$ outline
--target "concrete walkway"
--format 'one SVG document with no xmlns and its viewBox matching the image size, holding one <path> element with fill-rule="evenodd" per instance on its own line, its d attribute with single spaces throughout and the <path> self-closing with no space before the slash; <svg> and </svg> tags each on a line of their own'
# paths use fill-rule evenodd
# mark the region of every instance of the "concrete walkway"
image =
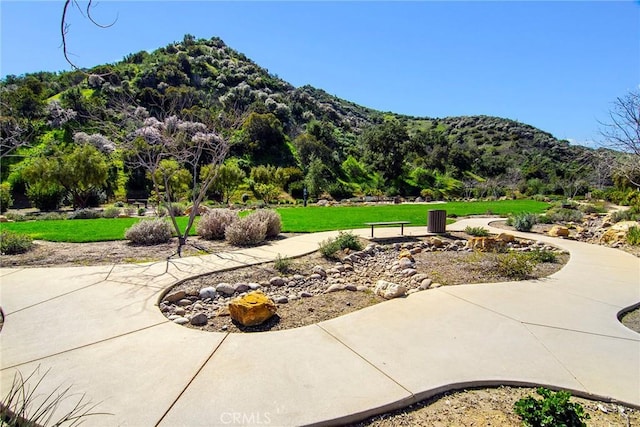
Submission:
<svg viewBox="0 0 640 427">
<path fill-rule="evenodd" d="M 50 268 L 0 269 L 0 303 L 6 317 L 0 336 L 0 393 L 4 398 L 17 370 L 26 376 L 39 366 L 40 372 L 48 371 L 38 389 L 45 395 L 62 385 L 98 404 L 94 411 L 110 413 L 87 418 L 85 425 L 112 426 L 312 425 L 345 423 L 404 406 L 450 389 L 476 385 L 537 384 L 572 390 L 576 394 L 612 399 L 640 408 L 640 335 L 624 327 L 616 317 L 622 310 L 640 302 L 640 259 L 617 250 L 572 241 L 515 233 L 553 243 L 571 252 L 570 261 L 561 271 L 544 280 L 494 284 L 444 287 L 414 294 L 315 325 L 291 330 L 250 334 L 208 333 L 181 327 L 167 320 L 156 307 L 162 290 L 180 280 L 213 271 L 273 260 L 278 254 L 291 257 L 315 251 L 319 243 L 336 232 L 297 236 L 254 249 L 140 265 Z M 447 226 L 450 231 L 488 224 L 489 219 L 471 219 Z M 376 237 L 398 235 L 398 229 L 376 229 Z M 424 235 L 427 227 L 405 228 L 405 235 Z M 78 399 L 78 395 L 61 403 L 59 413 L 69 409 Z M 369 228 L 355 232 L 368 237 Z"/>
</svg>

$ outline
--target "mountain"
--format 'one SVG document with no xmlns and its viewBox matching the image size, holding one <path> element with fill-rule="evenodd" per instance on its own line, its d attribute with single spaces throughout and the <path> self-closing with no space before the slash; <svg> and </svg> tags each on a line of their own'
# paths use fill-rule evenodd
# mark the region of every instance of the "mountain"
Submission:
<svg viewBox="0 0 640 427">
<path fill-rule="evenodd" d="M 1 82 L 3 138 L 14 137 L 18 128 L 33 147 L 55 142 L 71 144 L 76 133 L 103 134 L 108 140 L 116 142 L 126 137 L 117 120 L 124 108 L 143 107 L 159 119 L 172 114 L 213 126 L 233 143 L 230 156 L 238 159 L 248 176 L 256 165 L 271 165 L 290 169 L 290 179 L 283 187 L 297 198 L 305 185 L 315 180 L 315 196 L 327 191 L 341 198 L 354 194 L 379 193 L 417 195 L 423 190 L 433 188 L 437 196 L 448 197 L 489 194 L 501 195 L 507 192 L 564 192 L 568 183 L 584 180 L 583 191 L 587 189 L 590 149 L 572 145 L 534 127 L 505 118 L 481 116 L 433 118 L 413 117 L 370 109 L 342 99 L 310 86 L 295 87 L 228 46 L 219 37 L 205 40 L 186 35 L 183 40 L 149 53 L 144 51 L 128 55 L 120 62 L 98 66 L 88 70 L 57 73 L 42 72 L 20 76 L 8 76 Z M 3 156 L 2 180 L 23 160 Z M 127 170 L 128 181 L 142 180 Z M 476 192 L 463 194 L 465 187 Z M 34 154 L 23 149 L 21 155 Z"/>
</svg>

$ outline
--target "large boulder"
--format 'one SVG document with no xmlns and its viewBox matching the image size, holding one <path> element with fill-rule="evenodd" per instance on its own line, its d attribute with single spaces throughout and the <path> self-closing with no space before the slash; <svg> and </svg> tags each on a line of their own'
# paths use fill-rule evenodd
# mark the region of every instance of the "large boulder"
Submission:
<svg viewBox="0 0 640 427">
<path fill-rule="evenodd" d="M 566 227 L 558 225 L 554 225 L 548 232 L 549 236 L 556 237 L 568 237 L 569 235 L 569 229 Z"/>
<path fill-rule="evenodd" d="M 471 237 L 467 242 L 467 247 L 471 249 L 483 252 L 489 252 L 501 250 L 505 245 L 505 241 L 494 237 Z"/>
<path fill-rule="evenodd" d="M 199 205 L 198 208 L 198 215 L 204 215 L 210 211 L 210 208 L 204 205 Z M 190 215 L 193 209 L 193 205 L 191 205 L 186 208 L 184 212 L 185 215 Z"/>
<path fill-rule="evenodd" d="M 604 243 L 611 243 L 622 242 L 626 241 L 629 228 L 634 227 L 640 227 L 640 223 L 635 221 L 622 221 L 614 224 L 608 230 L 604 232 L 600 239 Z"/>
<path fill-rule="evenodd" d="M 253 326 L 261 324 L 273 316 L 276 312 L 277 308 L 274 302 L 260 291 L 253 291 L 242 297 L 237 298 L 231 301 L 228 307 L 231 318 L 244 326 Z"/>
<path fill-rule="evenodd" d="M 405 295 L 408 289 L 403 285 L 390 282 L 383 280 L 378 280 L 375 287 L 374 292 L 378 295 L 386 299 L 390 299 L 400 297 Z"/>
</svg>

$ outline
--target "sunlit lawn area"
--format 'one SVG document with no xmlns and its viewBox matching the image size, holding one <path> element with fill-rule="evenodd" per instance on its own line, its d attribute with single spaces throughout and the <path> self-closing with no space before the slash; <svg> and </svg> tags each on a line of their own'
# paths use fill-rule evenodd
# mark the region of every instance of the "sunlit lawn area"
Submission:
<svg viewBox="0 0 640 427">
<path fill-rule="evenodd" d="M 508 200 L 491 202 L 452 202 L 441 204 L 409 204 L 389 205 L 320 207 L 314 206 L 304 207 L 289 207 L 276 209 L 282 217 L 282 232 L 310 232 L 361 228 L 365 228 L 365 222 L 393 221 L 410 221 L 412 225 L 426 226 L 427 212 L 431 209 L 445 209 L 448 215 L 465 216 L 491 213 L 497 215 L 505 215 L 523 212 L 542 213 L 548 208 L 548 204 L 530 200 Z M 35 221 L 8 223 L 0 223 L 0 228 L 27 234 L 36 239 L 61 242 L 89 242 L 119 240 L 124 239 L 125 230 L 141 218 L 99 218 L 101 219 Z M 186 225 L 188 217 L 181 217 L 177 220 L 183 229 Z M 194 226 L 192 234 L 196 231 Z"/>
</svg>

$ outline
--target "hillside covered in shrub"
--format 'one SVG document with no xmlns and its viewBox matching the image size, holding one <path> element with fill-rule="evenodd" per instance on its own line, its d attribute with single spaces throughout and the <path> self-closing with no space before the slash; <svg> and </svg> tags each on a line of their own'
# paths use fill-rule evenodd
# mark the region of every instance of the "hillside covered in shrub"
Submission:
<svg viewBox="0 0 640 427">
<path fill-rule="evenodd" d="M 612 184 L 611 175 L 601 172 L 602 152 L 558 140 L 549 133 L 510 119 L 485 116 L 430 118 L 404 116 L 363 107 L 310 86 L 294 87 L 225 44 L 220 38 L 197 39 L 187 34 L 184 39 L 150 53 L 143 51 L 127 55 L 122 61 L 77 71 L 57 73 L 45 72 L 7 77 L 0 82 L 2 149 L 3 210 L 11 197 L 17 204 L 29 203 L 46 210 L 68 203 L 80 207 L 106 201 L 151 197 L 150 182 L 144 171 L 130 165 L 122 143 L 132 135 L 125 119 L 140 111 L 161 121 L 174 115 L 182 121 L 202 123 L 230 142 L 230 151 L 209 197 L 226 203 L 255 199 L 268 202 L 300 200 L 306 187 L 310 198 L 397 195 L 430 199 L 547 194 L 557 194 L 570 197 Z M 175 174 L 176 188 L 181 188 L 179 173 Z"/>
</svg>

